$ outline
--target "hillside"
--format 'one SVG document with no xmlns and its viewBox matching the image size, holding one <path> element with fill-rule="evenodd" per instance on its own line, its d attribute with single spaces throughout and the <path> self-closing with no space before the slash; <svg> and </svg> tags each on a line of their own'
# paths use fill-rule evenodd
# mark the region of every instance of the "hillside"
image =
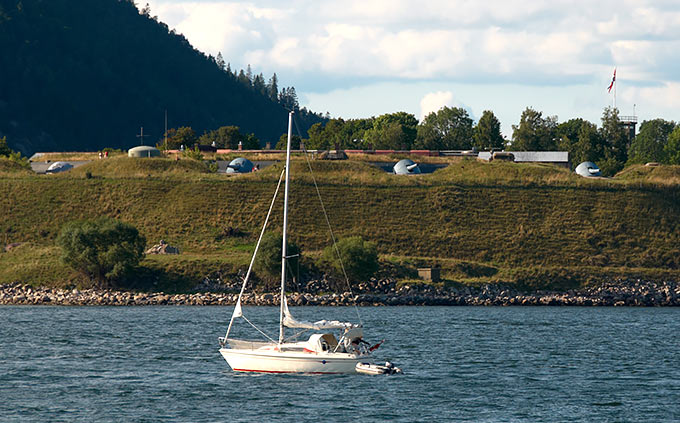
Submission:
<svg viewBox="0 0 680 423">
<path fill-rule="evenodd" d="M 432 174 L 407 177 L 388 174 L 364 162 L 311 162 L 337 237 L 357 235 L 376 242 L 387 267 L 394 265 L 407 273 L 422 265 L 441 264 L 448 279 L 468 283 L 499 281 L 537 286 L 573 286 L 614 275 L 661 277 L 677 277 L 680 273 L 680 195 L 676 184 L 654 183 L 640 179 L 583 179 L 556 167 L 456 160 L 448 167 Z M 162 238 L 185 252 L 178 258 L 148 258 L 148 267 L 165 268 L 196 279 L 219 270 L 231 275 L 246 264 L 282 168 L 279 163 L 255 173 L 230 177 L 209 172 L 196 161 L 160 159 L 129 159 L 122 157 L 92 163 L 61 175 L 0 174 L 0 214 L 8 217 L 0 221 L 0 234 L 6 244 L 20 242 L 29 243 L 17 252 L 0 255 L 0 267 L 14 266 L 14 274 L 35 275 L 25 262 L 41 268 L 40 256 L 57 263 L 58 252 L 53 243 L 62 225 L 70 220 L 108 215 L 136 225 L 151 245 Z M 294 183 L 291 187 L 291 235 L 309 258 L 330 243 L 311 176 L 302 172 L 309 165 L 299 157 L 293 162 Z M 43 282 L 57 283 L 68 270 L 40 271 L 46 278 Z M 280 227 L 281 217 L 275 210 L 272 227 Z M 0 282 L 13 275 L 8 270 L 0 273 Z M 230 235 L 228 227 L 237 229 L 243 236 Z"/>
<path fill-rule="evenodd" d="M 36 151 L 94 151 L 107 147 L 126 149 L 140 142 L 136 136 L 142 126 L 149 137 L 144 142 L 153 144 L 163 137 L 164 115 L 167 109 L 169 127 L 191 126 L 198 134 L 226 125 L 240 126 L 243 133 L 254 133 L 262 141 L 276 142 L 285 129 L 286 111 L 280 104 L 242 84 L 231 74 L 219 68 L 215 60 L 194 49 L 185 38 L 154 18 L 140 13 L 132 2 L 127 0 L 100 0 L 75 4 L 66 0 L 1 0 L 0 5 L 0 135 L 7 135 L 10 147 L 28 155 Z M 299 113 L 298 121 L 303 131 L 321 118 L 311 113 Z"/>
</svg>

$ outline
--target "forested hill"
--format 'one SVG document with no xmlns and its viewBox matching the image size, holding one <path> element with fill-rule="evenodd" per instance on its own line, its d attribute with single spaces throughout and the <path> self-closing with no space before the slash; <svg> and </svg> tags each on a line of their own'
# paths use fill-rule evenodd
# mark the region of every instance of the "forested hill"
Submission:
<svg viewBox="0 0 680 423">
<path fill-rule="evenodd" d="M 138 144 L 140 127 L 144 127 L 145 144 L 155 143 L 163 137 L 165 110 L 168 116 L 168 127 L 191 126 L 198 134 L 227 125 L 239 126 L 244 133 L 254 133 L 262 143 L 272 141 L 274 145 L 287 126 L 286 110 L 275 94 L 256 90 L 223 67 L 221 62 L 194 49 L 187 40 L 147 13 L 141 13 L 130 0 L 0 0 L 0 136 L 6 136 L 10 146 L 26 154 L 38 151 L 94 151 L 105 147 L 128 148 Z M 321 116 L 303 110 L 298 116 L 298 122 L 304 132 L 312 124 L 322 120 Z"/>
</svg>

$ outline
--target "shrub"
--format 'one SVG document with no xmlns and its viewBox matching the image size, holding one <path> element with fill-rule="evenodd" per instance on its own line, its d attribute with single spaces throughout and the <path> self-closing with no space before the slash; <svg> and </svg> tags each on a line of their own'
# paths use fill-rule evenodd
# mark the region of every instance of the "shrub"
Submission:
<svg viewBox="0 0 680 423">
<path fill-rule="evenodd" d="M 262 276 L 270 282 L 277 279 L 281 272 L 282 244 L 283 239 L 281 233 L 266 233 L 262 239 L 255 263 L 255 268 L 259 273 Z M 288 267 L 291 271 L 289 275 L 296 273 L 298 267 L 300 250 L 298 246 L 288 241 L 287 248 L 287 256 L 299 256 L 288 259 Z"/>
<path fill-rule="evenodd" d="M 9 148 L 6 137 L 0 137 L 0 156 L 6 156 L 10 160 L 17 163 L 22 167 L 29 169 L 31 168 L 29 163 L 28 158 L 22 156 L 20 152 L 16 152 Z"/>
<path fill-rule="evenodd" d="M 341 260 L 350 281 L 358 281 L 367 279 L 371 277 L 377 272 L 379 265 L 376 244 L 372 242 L 365 241 L 359 236 L 355 236 L 340 240 L 337 244 L 340 259 L 334 247 L 330 246 L 324 249 L 320 262 L 320 267 L 325 268 L 329 267 L 339 274 L 342 274 Z"/>
<path fill-rule="evenodd" d="M 104 217 L 96 219 L 70 222 L 65 225 L 57 239 L 57 243 L 63 250 L 62 260 L 98 283 L 101 288 L 116 285 L 121 286 L 125 282 L 125 278 L 139 263 L 143 257 L 146 240 L 133 225 Z"/>
<path fill-rule="evenodd" d="M 193 148 L 195 149 L 189 149 L 185 150 L 184 155 L 187 158 L 199 161 L 202 161 L 204 157 L 202 153 L 200 151 L 198 147 Z"/>
<path fill-rule="evenodd" d="M 9 156 L 13 151 L 13 150 L 9 148 L 6 137 L 0 137 L 0 156 Z"/>
</svg>

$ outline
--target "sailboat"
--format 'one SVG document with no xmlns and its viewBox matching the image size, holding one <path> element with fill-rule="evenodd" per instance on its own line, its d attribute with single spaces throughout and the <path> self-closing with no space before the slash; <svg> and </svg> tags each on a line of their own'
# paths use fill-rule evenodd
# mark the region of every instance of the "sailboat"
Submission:
<svg viewBox="0 0 680 423">
<path fill-rule="evenodd" d="M 286 158 L 285 168 L 282 172 L 247 272 L 225 336 L 219 339 L 221 347 L 219 352 L 234 371 L 248 372 L 283 373 L 336 374 L 355 373 L 357 364 L 364 362 L 376 346 L 369 348 L 363 337 L 362 324 L 346 322 L 323 320 L 312 322 L 297 320 L 289 310 L 285 294 L 286 272 L 286 261 L 290 258 L 287 254 L 287 236 L 290 156 L 293 112 L 289 113 Z M 283 222 L 282 262 L 280 296 L 279 331 L 278 340 L 274 340 L 247 319 L 243 314 L 242 299 L 257 253 L 277 196 L 285 173 Z M 268 340 L 260 341 L 233 339 L 229 337 L 234 320 L 242 318 L 260 332 Z M 286 338 L 286 328 L 302 330 Z M 314 331 L 306 340 L 299 340 L 302 334 L 308 331 Z M 341 333 L 339 339 L 333 331 Z"/>
</svg>

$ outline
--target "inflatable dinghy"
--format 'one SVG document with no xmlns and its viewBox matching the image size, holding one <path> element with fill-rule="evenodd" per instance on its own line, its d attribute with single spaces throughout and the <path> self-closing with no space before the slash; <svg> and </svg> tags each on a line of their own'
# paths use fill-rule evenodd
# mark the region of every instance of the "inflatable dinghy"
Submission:
<svg viewBox="0 0 680 423">
<path fill-rule="evenodd" d="M 385 374 L 393 375 L 394 374 L 403 374 L 402 370 L 390 362 L 386 362 L 385 365 L 380 365 L 364 362 L 358 362 L 355 367 L 357 373 L 364 374 L 374 375 Z"/>
</svg>

